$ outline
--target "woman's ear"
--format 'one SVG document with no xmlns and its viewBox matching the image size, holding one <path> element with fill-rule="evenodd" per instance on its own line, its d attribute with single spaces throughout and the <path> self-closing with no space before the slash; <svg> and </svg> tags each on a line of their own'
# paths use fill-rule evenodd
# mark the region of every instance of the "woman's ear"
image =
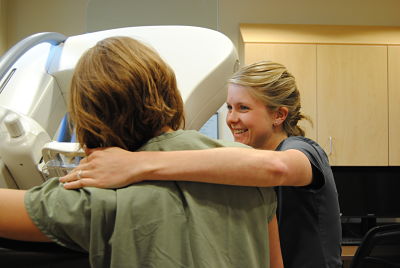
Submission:
<svg viewBox="0 0 400 268">
<path fill-rule="evenodd" d="M 288 115 L 288 108 L 286 107 L 279 107 L 275 113 L 274 124 L 277 126 L 282 124 L 286 119 Z"/>
</svg>

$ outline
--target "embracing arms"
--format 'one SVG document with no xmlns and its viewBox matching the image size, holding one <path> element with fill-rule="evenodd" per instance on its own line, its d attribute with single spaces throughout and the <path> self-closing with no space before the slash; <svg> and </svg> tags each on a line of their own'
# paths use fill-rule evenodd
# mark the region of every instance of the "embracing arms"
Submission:
<svg viewBox="0 0 400 268">
<path fill-rule="evenodd" d="M 82 160 L 80 165 L 68 175 L 60 179 L 61 182 L 68 182 L 63 187 L 70 189 L 91 186 L 103 188 L 117 188 L 145 180 L 173 180 L 192 181 L 232 185 L 255 186 L 263 187 L 284 185 L 291 186 L 303 186 L 311 183 L 312 177 L 311 165 L 307 157 L 301 152 L 297 150 L 275 151 L 227 147 L 203 150 L 156 152 L 129 152 L 115 147 L 87 151 L 88 157 Z M 78 170 L 82 170 L 80 181 L 77 177 Z"/>
</svg>

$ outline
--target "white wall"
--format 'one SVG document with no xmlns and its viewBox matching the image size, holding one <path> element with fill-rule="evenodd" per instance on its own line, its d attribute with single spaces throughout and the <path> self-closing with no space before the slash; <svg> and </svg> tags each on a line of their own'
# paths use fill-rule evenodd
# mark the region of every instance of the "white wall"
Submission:
<svg viewBox="0 0 400 268">
<path fill-rule="evenodd" d="M 40 32 L 58 32 L 67 36 L 80 34 L 86 32 L 86 15 L 87 5 L 89 0 L 16 0 L 2 0 L 7 2 L 7 46 L 10 47 L 22 39 L 32 34 Z"/>
<path fill-rule="evenodd" d="M 114 0 L 0 0 L 0 50 L 7 38 L 6 46 L 12 45 L 23 38 L 34 33 L 48 31 L 54 31 L 69 35 L 74 35 L 90 31 L 126 26 L 166 24 L 184 24 L 200 26 L 218 30 L 230 37 L 234 43 L 238 45 L 239 35 L 239 23 L 271 23 L 294 24 L 323 24 L 400 26 L 400 0 L 338 0 L 334 1 L 322 0 L 294 0 L 290 1 L 272 0 Z M 5 17 L 7 37 L 4 37 Z M 7 8 L 6 17 L 4 6 Z"/>
<path fill-rule="evenodd" d="M 7 47 L 6 32 L 6 1 L 4 0 L 0 0 L 0 55 L 2 55 L 5 51 Z"/>
<path fill-rule="evenodd" d="M 104 0 L 91 0 L 89 3 L 87 17 L 87 27 L 88 31 L 95 31 L 130 26 L 157 25 L 187 25 L 204 27 L 216 30 L 218 25 L 217 17 L 218 13 L 218 0 L 127 0 L 118 0 L 114 1 Z"/>
<path fill-rule="evenodd" d="M 115 27 L 164 24 L 180 24 L 195 25 L 218 30 L 229 36 L 236 46 L 239 41 L 239 23 L 265 23 L 288 24 L 317 24 L 350 25 L 375 25 L 400 26 L 400 0 L 338 0 L 334 1 L 320 0 L 298 0 L 294 1 L 270 0 L 175 0 L 119 0 L 115 1 L 103 0 L 91 0 L 88 7 L 87 26 L 88 31 L 93 31 Z"/>
</svg>

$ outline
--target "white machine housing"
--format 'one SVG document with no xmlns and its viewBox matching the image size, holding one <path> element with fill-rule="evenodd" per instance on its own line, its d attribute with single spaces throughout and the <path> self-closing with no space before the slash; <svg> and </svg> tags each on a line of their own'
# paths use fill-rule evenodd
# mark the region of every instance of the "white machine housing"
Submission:
<svg viewBox="0 0 400 268">
<path fill-rule="evenodd" d="M 199 129 L 218 109 L 224 102 L 226 98 L 226 80 L 239 66 L 236 50 L 229 38 L 216 31 L 203 28 L 188 26 L 144 26 L 122 28 L 102 31 L 69 37 L 62 43 L 58 45 L 43 43 L 32 47 L 17 60 L 0 81 L 0 187 L 27 189 L 39 184 L 46 179 L 41 170 L 42 152 L 42 147 L 47 160 L 55 155 L 49 152 L 53 149 L 60 152 L 74 150 L 77 146 L 58 144 L 54 142 L 61 120 L 66 112 L 68 93 L 74 68 L 82 53 L 102 39 L 113 36 L 129 36 L 145 43 L 156 50 L 175 72 L 179 88 L 185 105 L 186 129 Z M 16 114 L 19 119 L 23 134 L 17 137 L 10 136 L 10 123 L 3 122 L 11 114 Z"/>
</svg>

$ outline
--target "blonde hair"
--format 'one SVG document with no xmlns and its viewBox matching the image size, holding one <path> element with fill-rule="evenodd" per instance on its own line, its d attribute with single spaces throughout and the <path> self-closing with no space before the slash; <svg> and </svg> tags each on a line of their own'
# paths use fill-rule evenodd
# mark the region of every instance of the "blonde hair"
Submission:
<svg viewBox="0 0 400 268">
<path fill-rule="evenodd" d="M 234 74 L 228 81 L 230 83 L 235 84 L 249 88 L 250 95 L 263 102 L 269 110 L 274 111 L 278 110 L 279 107 L 288 107 L 288 113 L 287 117 L 283 123 L 283 129 L 288 136 L 304 136 L 305 134 L 304 130 L 296 124 L 302 119 L 305 119 L 311 122 L 308 116 L 303 115 L 300 111 L 301 107 L 300 98 L 300 94 L 296 84 L 294 76 L 289 73 L 285 66 L 281 64 L 269 61 L 262 61 L 244 67 Z"/>
<path fill-rule="evenodd" d="M 183 103 L 177 87 L 175 75 L 171 68 L 166 64 L 156 52 L 138 41 L 128 37 L 111 37 L 99 42 L 81 57 L 76 67 L 72 80 L 69 103 L 69 112 L 72 119 L 79 143 L 90 148 L 116 146 L 132 151 L 136 150 L 151 138 L 159 134 L 163 127 L 168 126 L 174 130 L 180 128 L 184 123 Z"/>
</svg>

